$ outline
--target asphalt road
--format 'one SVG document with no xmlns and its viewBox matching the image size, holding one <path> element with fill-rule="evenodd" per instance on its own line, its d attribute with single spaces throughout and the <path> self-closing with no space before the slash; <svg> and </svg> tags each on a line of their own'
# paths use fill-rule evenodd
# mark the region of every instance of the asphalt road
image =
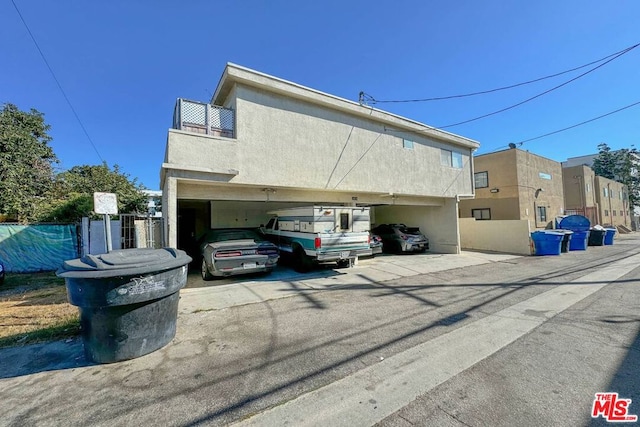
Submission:
<svg viewBox="0 0 640 427">
<path fill-rule="evenodd" d="M 28 373 L 20 369 L 0 368 L 0 425 L 225 425 L 237 423 L 259 425 L 455 425 L 488 426 L 589 425 L 594 393 L 612 391 L 632 400 L 629 413 L 640 414 L 640 394 L 638 389 L 640 305 L 640 236 L 623 236 L 613 246 L 591 247 L 585 252 L 571 252 L 558 257 L 526 257 L 382 282 L 371 280 L 351 286 L 308 292 L 286 298 L 179 316 L 177 337 L 165 348 L 137 359 L 106 365 L 93 365 L 83 361 L 80 342 L 60 343 L 29 349 L 34 357 Z M 56 350 L 77 355 L 74 365 L 55 363 Z M 0 350 L 1 364 L 10 364 L 15 353 Z"/>
</svg>

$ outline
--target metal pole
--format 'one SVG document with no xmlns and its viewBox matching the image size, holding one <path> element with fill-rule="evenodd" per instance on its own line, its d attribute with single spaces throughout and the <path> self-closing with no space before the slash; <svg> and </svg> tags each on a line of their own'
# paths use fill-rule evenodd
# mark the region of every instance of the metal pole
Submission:
<svg viewBox="0 0 640 427">
<path fill-rule="evenodd" d="M 610 183 L 607 183 L 608 192 L 609 210 L 610 221 L 610 225 L 613 225 L 613 221 L 612 216 L 613 213 L 611 209 L 611 194 Z"/>
<path fill-rule="evenodd" d="M 104 218 L 105 236 L 107 253 L 111 252 L 112 250 L 111 228 L 110 223 L 110 217 L 107 213 L 106 215 L 105 213 Z"/>
</svg>

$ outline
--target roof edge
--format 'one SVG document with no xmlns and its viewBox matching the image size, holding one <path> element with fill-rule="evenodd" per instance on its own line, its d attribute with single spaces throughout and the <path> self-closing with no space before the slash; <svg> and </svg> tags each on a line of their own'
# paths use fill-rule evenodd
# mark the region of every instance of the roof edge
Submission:
<svg viewBox="0 0 640 427">
<path fill-rule="evenodd" d="M 418 133 L 476 150 L 480 146 L 479 142 L 459 135 L 444 131 L 426 124 L 349 100 L 276 77 L 229 62 L 226 66 L 221 76 L 217 87 L 211 99 L 212 104 L 223 105 L 232 88 L 236 83 L 240 83 L 290 97 L 302 100 L 326 107 L 387 124 L 400 130 Z"/>
</svg>

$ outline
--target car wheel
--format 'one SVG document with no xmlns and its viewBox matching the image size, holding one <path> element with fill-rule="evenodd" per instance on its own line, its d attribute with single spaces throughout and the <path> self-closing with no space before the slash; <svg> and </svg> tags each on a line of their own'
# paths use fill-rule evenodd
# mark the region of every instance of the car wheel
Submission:
<svg viewBox="0 0 640 427">
<path fill-rule="evenodd" d="M 208 281 L 212 279 L 213 277 L 209 271 L 208 268 L 207 264 L 204 258 L 202 259 L 201 268 L 201 274 L 202 278 L 204 281 Z"/>
<path fill-rule="evenodd" d="M 298 272 L 305 273 L 310 271 L 313 264 L 310 258 L 306 254 L 304 250 L 300 246 L 296 246 L 293 254 L 294 270 Z"/>
</svg>

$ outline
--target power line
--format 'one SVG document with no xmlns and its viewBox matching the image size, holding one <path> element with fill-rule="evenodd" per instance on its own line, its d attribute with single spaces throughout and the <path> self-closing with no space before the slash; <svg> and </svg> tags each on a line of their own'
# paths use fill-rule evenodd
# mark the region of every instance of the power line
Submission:
<svg viewBox="0 0 640 427">
<path fill-rule="evenodd" d="M 640 101 L 634 103 L 618 109 L 610 112 L 588 120 L 579 123 L 562 129 L 551 132 L 535 137 L 520 141 L 519 141 L 514 144 L 521 144 L 535 140 L 539 139 L 571 129 L 594 121 L 627 109 L 635 106 L 640 104 Z"/>
<path fill-rule="evenodd" d="M 464 94 L 419 99 L 397 100 L 376 100 L 373 96 L 369 95 L 364 92 L 360 92 L 360 98 L 361 102 L 378 103 L 403 103 L 424 102 L 444 100 L 474 96 L 496 92 L 538 82 L 547 79 L 555 77 L 575 71 L 592 65 L 601 62 L 619 54 L 624 53 L 640 45 L 640 43 L 620 51 L 613 53 L 595 61 L 567 70 L 561 72 L 512 85 L 481 91 Z"/>
<path fill-rule="evenodd" d="M 510 106 L 487 114 L 463 121 L 443 126 L 438 126 L 439 129 L 443 129 L 457 126 L 481 119 L 504 112 L 517 107 L 556 90 L 598 69 L 602 67 L 630 51 L 640 45 L 640 44 L 637 44 L 624 50 L 612 58 L 601 64 L 569 80 L 561 84 L 520 102 Z"/>
<path fill-rule="evenodd" d="M 14 0 L 11 1 L 14 7 L 26 29 L 38 51 L 49 71 L 70 108 L 81 127 L 84 133 L 98 156 L 103 163 L 105 162 L 98 150 L 96 146 L 93 142 L 87 131 L 80 118 L 67 95 L 48 62 L 43 52 L 40 47 L 26 22 L 16 4 Z"/>
</svg>

